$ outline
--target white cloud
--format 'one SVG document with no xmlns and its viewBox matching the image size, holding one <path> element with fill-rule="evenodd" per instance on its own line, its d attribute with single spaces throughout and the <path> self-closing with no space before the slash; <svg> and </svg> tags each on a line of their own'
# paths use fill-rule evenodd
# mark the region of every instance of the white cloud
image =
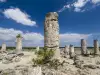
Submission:
<svg viewBox="0 0 100 75">
<path fill-rule="evenodd" d="M 23 12 L 18 8 L 12 8 L 4 10 L 3 15 L 4 13 L 5 17 L 8 17 L 6 18 L 11 19 L 17 22 L 18 23 L 20 23 L 24 25 L 31 26 L 35 26 L 36 24 L 36 22 L 31 20 L 29 15 Z"/>
<path fill-rule="evenodd" d="M 89 0 L 78 0 L 77 2 L 73 3 L 74 9 L 75 7 L 74 11 L 77 12 L 81 12 L 81 8 L 85 6 Z"/>
<path fill-rule="evenodd" d="M 74 7 L 76 8 L 80 8 L 85 6 L 85 4 L 90 0 L 78 0 L 77 2 L 73 3 Z"/>
<path fill-rule="evenodd" d="M 80 12 L 82 10 L 79 8 L 75 8 L 74 11 L 76 12 Z"/>
<path fill-rule="evenodd" d="M 10 29 L 0 28 L 0 40 L 14 40 L 16 36 L 18 33 L 21 34 L 22 34 L 22 31 L 18 30 L 14 30 L 13 28 Z"/>
<path fill-rule="evenodd" d="M 92 37 L 92 34 L 86 34 L 72 33 L 63 33 L 65 34 L 60 34 L 60 46 L 64 47 L 66 45 L 70 45 L 71 44 L 75 46 L 80 46 L 81 44 L 80 43 L 81 39 L 84 39 L 88 41 L 90 37 L 90 41 L 91 41 Z M 88 43 L 90 44 L 90 42 Z M 91 45 L 89 45 L 89 46 L 90 46 Z"/>
<path fill-rule="evenodd" d="M 9 41 L 10 42 L 9 45 L 11 44 L 12 46 L 12 42 L 14 46 L 15 43 L 14 43 L 16 39 L 16 35 L 19 34 L 21 34 L 23 37 L 23 45 L 26 46 L 30 46 L 43 45 L 43 42 L 44 38 L 42 34 L 33 32 L 27 32 L 25 33 L 19 30 L 16 30 L 12 28 L 10 29 L 0 28 L 0 40 L 4 41 L 8 43 Z M 7 41 L 8 41 L 8 42 L 7 42 Z"/>
<path fill-rule="evenodd" d="M 92 0 L 92 4 L 93 3 L 95 4 L 100 3 L 100 0 Z"/>
<path fill-rule="evenodd" d="M 78 42 L 82 39 L 86 39 L 92 34 L 84 34 L 72 33 L 67 33 L 63 34 L 60 34 L 60 38 L 61 42 Z"/>
<path fill-rule="evenodd" d="M 12 28 L 8 29 L 4 28 L 0 28 L 0 46 L 3 42 L 7 42 L 5 43 L 9 46 L 15 46 L 16 36 L 17 34 L 21 34 L 23 38 L 23 46 L 30 46 L 28 47 L 32 46 L 30 47 L 39 46 L 44 46 L 44 37 L 41 33 L 33 32 L 28 32 L 24 33 L 24 32 L 20 30 L 16 30 Z M 67 44 L 72 44 L 76 46 L 80 46 L 80 40 L 82 39 L 91 40 L 89 42 L 89 44 L 93 44 L 91 43 L 90 42 L 94 40 L 93 39 L 99 38 L 99 36 L 100 34 L 94 34 L 96 35 L 90 34 L 86 34 L 72 33 L 63 33 L 65 34 L 60 34 L 60 46 L 65 46 Z"/>
<path fill-rule="evenodd" d="M 8 0 L 0 0 L 0 2 L 6 2 Z"/>
<path fill-rule="evenodd" d="M 100 5 L 100 0 L 76 0 L 72 3 L 70 3 L 68 4 L 63 6 L 63 8 L 62 8 L 57 12 L 61 12 L 67 9 L 71 9 L 72 11 L 79 12 L 87 11 L 91 9 L 94 9 L 92 8 Z M 88 7 L 87 3 L 88 5 L 88 2 L 91 6 Z"/>
</svg>

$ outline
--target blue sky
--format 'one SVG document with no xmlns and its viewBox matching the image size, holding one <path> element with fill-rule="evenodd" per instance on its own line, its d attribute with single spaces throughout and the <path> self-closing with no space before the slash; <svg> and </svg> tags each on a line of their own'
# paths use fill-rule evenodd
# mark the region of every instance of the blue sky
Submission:
<svg viewBox="0 0 100 75">
<path fill-rule="evenodd" d="M 7 46 L 15 46 L 15 36 L 20 33 L 23 37 L 23 46 L 43 46 L 44 34 L 44 25 L 45 15 L 49 12 L 57 12 L 59 15 L 60 37 L 60 46 L 64 46 L 67 45 L 72 44 L 75 46 L 80 46 L 80 39 L 86 39 L 87 41 L 88 46 L 93 46 L 93 39 L 98 39 L 99 43 L 100 41 L 100 14 L 100 0 L 0 0 L 0 45 L 4 42 L 8 43 L 7 44 Z"/>
</svg>

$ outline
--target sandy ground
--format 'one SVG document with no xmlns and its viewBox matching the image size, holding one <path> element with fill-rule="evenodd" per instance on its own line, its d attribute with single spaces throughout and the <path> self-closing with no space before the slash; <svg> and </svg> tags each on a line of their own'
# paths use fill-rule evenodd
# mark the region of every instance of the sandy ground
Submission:
<svg viewBox="0 0 100 75">
<path fill-rule="evenodd" d="M 15 62 L 8 64 L 2 64 L 4 63 L 0 62 L 0 69 L 4 70 L 2 69 L 9 69 L 7 68 L 14 69 L 15 66 L 20 65 L 30 65 L 32 62 L 32 58 L 35 57 L 36 57 L 34 53 L 35 52 L 31 52 L 25 51 L 24 52 L 23 51 L 24 55 L 25 56 L 21 57 L 21 61 L 19 62 Z"/>
</svg>

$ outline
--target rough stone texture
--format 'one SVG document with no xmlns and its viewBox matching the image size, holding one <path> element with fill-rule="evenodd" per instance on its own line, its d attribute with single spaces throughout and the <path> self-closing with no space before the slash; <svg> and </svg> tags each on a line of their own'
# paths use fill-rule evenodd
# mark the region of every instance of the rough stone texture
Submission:
<svg viewBox="0 0 100 75">
<path fill-rule="evenodd" d="M 36 48 L 36 51 L 40 51 L 38 50 L 40 49 L 38 45 Z"/>
<path fill-rule="evenodd" d="M 0 57 L 1 62 L 0 60 L 0 75 L 100 75 L 100 56 L 96 56 L 92 55 L 88 56 L 88 57 L 80 55 L 79 54 L 74 56 L 74 58 L 72 59 L 66 58 L 68 59 L 61 57 L 61 58 L 63 61 L 62 62 L 58 61 L 59 62 L 54 62 L 52 63 L 56 63 L 56 64 L 52 66 L 50 65 L 41 65 L 43 66 L 38 65 L 41 67 L 33 67 L 32 64 L 33 66 L 32 60 L 34 56 L 36 59 L 37 55 L 36 57 L 34 51 L 33 53 L 28 51 L 29 52 L 24 51 L 26 52 L 22 52 L 25 54 L 21 57 L 20 57 L 16 54 L 9 54 L 5 53 L 3 54 L 1 53 L 0 55 L 4 57 L 1 58 Z M 2 63 L 2 59 L 1 61 L 2 58 L 5 59 L 6 59 L 5 62 L 7 64 Z"/>
<path fill-rule="evenodd" d="M 7 44 L 3 43 L 1 48 L 1 52 L 5 52 L 6 50 L 6 45 Z"/>
<path fill-rule="evenodd" d="M 75 56 L 74 47 L 73 45 L 70 45 L 70 49 L 69 52 L 70 58 L 73 58 Z"/>
<path fill-rule="evenodd" d="M 64 50 L 65 54 L 69 55 L 69 44 L 67 47 L 66 45 Z"/>
<path fill-rule="evenodd" d="M 55 54 L 54 58 L 59 58 L 60 56 L 59 43 L 59 29 L 58 18 L 58 14 L 55 12 L 51 12 L 47 14 L 46 15 L 44 29 L 44 46 L 48 47 L 50 49 L 54 49 L 55 50 Z"/>
<path fill-rule="evenodd" d="M 17 53 L 21 53 L 22 49 L 22 37 L 17 37 L 16 40 L 16 51 Z"/>
<path fill-rule="evenodd" d="M 86 55 L 87 53 L 87 47 L 86 40 L 82 39 L 81 40 L 81 51 L 82 55 Z"/>
<path fill-rule="evenodd" d="M 100 54 L 99 49 L 99 45 L 98 40 L 94 40 L 94 54 Z"/>
<path fill-rule="evenodd" d="M 98 56 L 94 57 L 94 56 L 85 57 L 80 55 L 75 55 L 74 60 L 74 65 L 78 68 L 83 69 L 84 68 L 95 69 L 99 69 L 100 67 L 100 57 Z"/>
<path fill-rule="evenodd" d="M 83 65 L 82 65 L 84 62 L 79 55 L 75 55 L 74 60 L 74 64 L 76 67 L 81 69 L 82 67 L 83 69 Z"/>
<path fill-rule="evenodd" d="M 42 75 L 41 67 L 34 67 L 22 65 L 18 65 L 20 66 L 17 66 L 13 69 L 9 69 L 1 70 L 0 75 Z"/>
<path fill-rule="evenodd" d="M 41 67 L 37 67 L 25 66 L 19 65 L 21 66 L 18 66 L 14 69 L 16 69 L 16 75 L 42 75 Z"/>
<path fill-rule="evenodd" d="M 65 58 L 69 58 L 69 45 L 67 45 L 67 47 L 66 45 L 64 49 L 60 51 L 61 56 Z"/>
<path fill-rule="evenodd" d="M 3 59 L 1 59 L 3 64 L 9 64 L 15 62 L 20 62 L 21 58 L 22 57 L 20 57 L 16 54 L 6 54 L 1 58 Z"/>
</svg>

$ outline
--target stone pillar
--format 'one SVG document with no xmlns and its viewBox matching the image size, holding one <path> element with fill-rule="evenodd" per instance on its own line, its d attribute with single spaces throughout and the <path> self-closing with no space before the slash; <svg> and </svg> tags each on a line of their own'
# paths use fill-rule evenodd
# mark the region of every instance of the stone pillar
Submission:
<svg viewBox="0 0 100 75">
<path fill-rule="evenodd" d="M 99 45 L 98 40 L 94 40 L 94 54 L 100 54 L 99 49 Z"/>
<path fill-rule="evenodd" d="M 87 47 L 86 40 L 82 39 L 81 40 L 81 53 L 82 55 L 86 55 L 87 53 Z"/>
<path fill-rule="evenodd" d="M 70 58 L 73 58 L 75 56 L 74 47 L 73 45 L 70 45 L 70 49 L 69 52 Z"/>
<path fill-rule="evenodd" d="M 3 43 L 1 48 L 1 52 L 5 52 L 6 50 L 6 45 L 7 44 Z"/>
<path fill-rule="evenodd" d="M 36 48 L 36 51 L 40 51 L 38 50 L 40 49 L 38 45 Z"/>
<path fill-rule="evenodd" d="M 69 45 L 67 46 L 65 46 L 64 53 L 67 55 L 69 55 Z"/>
<path fill-rule="evenodd" d="M 48 47 L 48 49 L 52 49 L 56 51 L 55 52 L 54 58 L 57 59 L 55 58 L 60 58 L 60 54 L 59 45 L 59 29 L 58 18 L 58 14 L 55 12 L 51 12 L 47 14 L 46 15 L 44 29 L 44 46 Z"/>
<path fill-rule="evenodd" d="M 17 53 L 21 53 L 22 49 L 22 37 L 20 36 L 18 37 L 16 37 L 16 51 Z"/>
</svg>

